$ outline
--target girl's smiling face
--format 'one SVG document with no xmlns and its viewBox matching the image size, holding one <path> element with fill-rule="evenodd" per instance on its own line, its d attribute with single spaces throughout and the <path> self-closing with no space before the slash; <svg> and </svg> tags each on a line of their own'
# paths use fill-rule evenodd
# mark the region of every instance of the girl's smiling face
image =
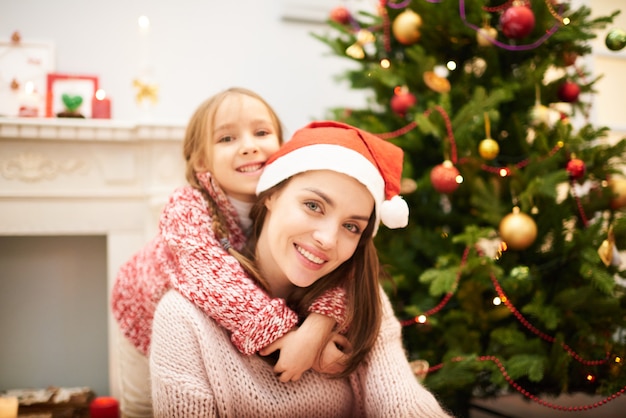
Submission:
<svg viewBox="0 0 626 418">
<path fill-rule="evenodd" d="M 210 162 L 210 169 L 221 188 L 228 195 L 238 200 L 251 202 L 256 199 L 256 186 L 263 169 L 268 158 L 280 148 L 280 141 L 277 133 L 278 129 L 275 125 L 269 109 L 264 103 L 252 97 L 240 94 L 233 94 L 224 100 L 216 112 L 213 123 L 214 128 L 212 137 L 206 139 L 212 143 L 206 148 L 210 154 L 207 158 Z"/>
<path fill-rule="evenodd" d="M 268 212 L 258 241 L 256 257 L 263 276 L 268 280 L 273 297 L 286 297 L 294 287 L 308 287 L 320 278 L 334 270 L 347 260 L 354 254 L 362 234 L 366 228 L 374 207 L 374 199 L 365 186 L 350 176 L 329 170 L 316 170 L 295 175 L 286 186 L 269 197 L 265 203 Z"/>
</svg>

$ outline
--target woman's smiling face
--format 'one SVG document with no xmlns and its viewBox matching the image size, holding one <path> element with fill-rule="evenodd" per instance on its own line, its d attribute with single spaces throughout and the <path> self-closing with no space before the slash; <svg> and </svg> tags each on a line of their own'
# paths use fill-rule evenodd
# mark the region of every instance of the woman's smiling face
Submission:
<svg viewBox="0 0 626 418">
<path fill-rule="evenodd" d="M 257 246 L 257 259 L 263 275 L 268 280 L 273 297 L 286 297 L 294 287 L 308 287 L 320 278 L 334 270 L 347 260 L 354 254 L 362 234 L 366 228 L 374 207 L 374 199 L 365 186 L 350 176 L 329 170 L 316 170 L 295 175 L 286 186 L 275 193 L 266 200 L 265 205 L 268 211 Z"/>
</svg>

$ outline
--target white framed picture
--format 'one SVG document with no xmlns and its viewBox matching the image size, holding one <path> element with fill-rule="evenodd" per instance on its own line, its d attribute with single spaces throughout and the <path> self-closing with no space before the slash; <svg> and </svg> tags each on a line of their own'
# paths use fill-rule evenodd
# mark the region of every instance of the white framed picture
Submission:
<svg viewBox="0 0 626 418">
<path fill-rule="evenodd" d="M 0 116 L 18 116 L 20 108 L 26 99 L 38 110 L 36 116 L 45 116 L 45 103 L 47 74 L 55 70 L 55 48 L 53 42 L 33 42 L 20 40 L 19 34 L 14 33 L 11 39 L 0 40 Z"/>
</svg>

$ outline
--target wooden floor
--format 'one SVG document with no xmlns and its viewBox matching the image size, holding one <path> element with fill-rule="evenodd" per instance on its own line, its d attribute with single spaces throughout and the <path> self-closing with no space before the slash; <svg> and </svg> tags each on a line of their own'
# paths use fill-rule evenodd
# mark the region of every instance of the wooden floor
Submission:
<svg viewBox="0 0 626 418">
<path fill-rule="evenodd" d="M 563 411 L 540 405 L 527 399 L 520 395 L 506 395 L 497 399 L 473 402 L 477 406 L 471 409 L 470 418 L 554 418 L 558 417 L 585 418 L 626 418 L 626 393 L 617 398 L 601 406 L 584 411 L 575 412 Z M 604 399 L 600 397 L 594 397 L 582 394 L 575 395 L 563 395 L 558 398 L 543 398 L 541 399 L 552 404 L 566 407 L 591 405 Z"/>
</svg>

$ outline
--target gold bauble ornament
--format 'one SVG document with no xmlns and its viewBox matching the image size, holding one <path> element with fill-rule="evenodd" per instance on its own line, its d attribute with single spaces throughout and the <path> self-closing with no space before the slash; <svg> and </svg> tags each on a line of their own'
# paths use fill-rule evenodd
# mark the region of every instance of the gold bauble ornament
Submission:
<svg viewBox="0 0 626 418">
<path fill-rule="evenodd" d="M 613 210 L 618 210 L 626 207 L 626 179 L 624 178 L 617 177 L 609 180 L 609 186 L 614 196 L 611 198 L 610 205 Z"/>
<path fill-rule="evenodd" d="M 549 107 L 539 104 L 535 104 L 530 111 L 530 121 L 533 126 L 539 126 L 543 124 L 547 125 L 549 127 L 554 127 L 559 120 L 561 120 L 561 113 L 553 108 Z"/>
<path fill-rule="evenodd" d="M 488 47 L 493 45 L 492 40 L 496 40 L 498 33 L 496 29 L 490 26 L 485 26 L 485 27 L 478 29 L 476 35 L 476 39 L 479 46 Z"/>
<path fill-rule="evenodd" d="M 491 138 L 484 138 L 479 144 L 478 150 L 481 157 L 486 160 L 492 160 L 498 156 L 499 152 L 499 146 L 498 142 Z"/>
<path fill-rule="evenodd" d="M 416 181 L 410 178 L 402 178 L 401 181 L 400 187 L 400 191 L 402 195 L 406 195 L 412 193 L 416 191 L 418 186 Z"/>
<path fill-rule="evenodd" d="M 422 19 L 420 15 L 409 9 L 407 9 L 398 15 L 394 20 L 392 24 L 392 32 L 395 38 L 401 43 L 405 45 L 410 45 L 418 41 L 421 36 L 420 28 L 422 24 Z"/>
<path fill-rule="evenodd" d="M 533 244 L 537 236 L 537 227 L 535 221 L 528 215 L 520 211 L 519 207 L 514 207 L 512 212 L 504 217 L 501 221 L 499 227 L 499 233 L 500 237 L 506 244 L 508 249 L 517 250 L 524 250 Z"/>
</svg>

